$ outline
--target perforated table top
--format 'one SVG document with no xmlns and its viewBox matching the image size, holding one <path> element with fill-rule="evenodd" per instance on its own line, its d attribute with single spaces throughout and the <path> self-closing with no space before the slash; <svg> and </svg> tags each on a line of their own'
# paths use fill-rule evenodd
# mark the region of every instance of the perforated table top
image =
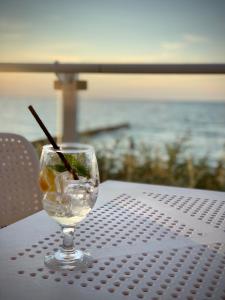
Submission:
<svg viewBox="0 0 225 300">
<path fill-rule="evenodd" d="M 150 299 L 154 300 L 161 299 L 225 299 L 225 193 L 140 184 L 126 183 L 109 181 L 101 185 L 100 194 L 95 207 L 85 220 L 77 227 L 75 238 L 75 245 L 83 250 L 88 249 L 94 258 L 93 263 L 87 270 L 79 271 L 53 271 L 46 268 L 43 263 L 43 258 L 46 253 L 57 249 L 61 242 L 61 233 L 58 226 L 42 211 L 12 225 L 0 230 L 0 299 L 8 300 L 21 299 L 84 299 Z"/>
</svg>

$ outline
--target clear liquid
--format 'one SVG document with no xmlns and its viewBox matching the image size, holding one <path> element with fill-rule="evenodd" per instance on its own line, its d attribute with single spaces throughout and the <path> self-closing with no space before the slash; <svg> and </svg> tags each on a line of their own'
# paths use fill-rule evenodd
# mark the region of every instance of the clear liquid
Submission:
<svg viewBox="0 0 225 300">
<path fill-rule="evenodd" d="M 90 193 L 90 186 L 86 186 L 78 189 L 68 189 L 69 193 L 62 193 L 50 192 L 45 194 L 43 201 L 43 205 L 44 209 L 48 214 L 51 217 L 58 223 L 63 226 L 74 226 L 85 218 L 92 208 L 95 203 L 96 197 L 96 188 L 92 188 Z"/>
<path fill-rule="evenodd" d="M 80 208 L 79 214 L 74 216 L 63 216 L 51 215 L 51 216 L 55 221 L 64 226 L 73 226 L 83 220 L 89 212 L 90 212 L 91 208 L 86 207 L 84 208 Z"/>
<path fill-rule="evenodd" d="M 83 220 L 90 211 L 92 207 L 88 204 L 84 204 L 82 200 L 80 203 L 77 200 L 76 203 L 58 203 L 51 200 L 45 198 L 43 201 L 43 205 L 45 210 L 48 214 L 51 217 L 57 222 L 61 225 L 68 226 L 73 226 Z"/>
</svg>

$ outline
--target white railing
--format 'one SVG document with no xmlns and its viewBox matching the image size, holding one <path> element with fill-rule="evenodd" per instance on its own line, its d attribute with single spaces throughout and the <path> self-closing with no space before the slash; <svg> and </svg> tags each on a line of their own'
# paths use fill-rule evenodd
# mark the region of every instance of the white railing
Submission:
<svg viewBox="0 0 225 300">
<path fill-rule="evenodd" d="M 59 79 L 54 84 L 55 89 L 62 89 L 63 106 L 61 119 L 62 129 L 62 141 L 73 141 L 78 138 L 77 131 L 77 90 L 86 89 L 87 85 L 86 81 L 79 81 L 78 78 L 79 73 L 94 73 L 117 74 L 190 74 L 195 75 L 200 74 L 204 75 L 225 74 L 225 64 L 89 64 L 91 63 L 83 64 L 62 64 L 57 62 L 52 64 L 32 63 L 0 63 L 0 72 L 39 73 L 55 73 Z"/>
<path fill-rule="evenodd" d="M 19 72 L 52 73 L 112 73 L 135 74 L 225 74 L 225 64 L 93 64 L 89 63 L 75 64 L 67 64 L 55 63 L 51 64 L 31 63 L 0 63 L 0 72 Z"/>
</svg>

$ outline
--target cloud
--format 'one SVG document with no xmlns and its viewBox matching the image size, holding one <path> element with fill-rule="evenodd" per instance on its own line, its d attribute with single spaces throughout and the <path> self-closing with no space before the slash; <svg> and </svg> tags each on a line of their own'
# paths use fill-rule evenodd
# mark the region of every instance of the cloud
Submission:
<svg viewBox="0 0 225 300">
<path fill-rule="evenodd" d="M 196 43 L 204 43 L 209 41 L 207 37 L 199 35 L 191 34 L 185 34 L 183 37 L 184 42 L 191 44 Z"/>
<path fill-rule="evenodd" d="M 7 19 L 3 17 L 0 20 L 0 41 L 3 42 L 8 42 L 13 41 L 11 42 L 22 40 L 22 38 L 23 38 L 27 28 L 28 28 L 28 24 L 24 23 L 26 22 L 18 21 L 14 21 L 16 20 L 11 21 L 10 19 Z"/>
<path fill-rule="evenodd" d="M 5 33 L 0 32 L 0 41 L 5 42 L 11 41 L 10 42 L 20 41 L 24 36 L 22 33 L 16 32 L 9 32 L 7 33 L 3 32 Z"/>
<path fill-rule="evenodd" d="M 19 32 L 27 28 L 28 24 L 22 21 L 17 21 L 13 20 L 13 21 L 9 19 L 2 17 L 1 16 L 0 23 L 0 32 Z"/>
<path fill-rule="evenodd" d="M 165 42 L 161 44 L 161 48 L 167 50 L 175 50 L 183 48 L 185 45 L 183 41 L 181 42 Z"/>
<path fill-rule="evenodd" d="M 208 38 L 204 36 L 193 34 L 184 34 L 181 39 L 180 41 L 168 42 L 164 42 L 161 44 L 161 48 L 162 50 L 171 51 L 182 49 L 186 48 L 194 44 L 199 44 L 208 42 Z"/>
<path fill-rule="evenodd" d="M 87 43 L 79 41 L 65 41 L 61 42 L 57 40 L 52 40 L 50 43 L 49 40 L 44 39 L 41 44 L 42 44 L 41 48 L 46 50 L 48 51 L 52 50 L 56 53 L 62 53 L 65 55 L 70 55 L 75 52 L 81 52 L 82 54 L 83 49 L 91 47 L 89 43 Z M 38 47 L 38 44 L 37 45 Z"/>
</svg>

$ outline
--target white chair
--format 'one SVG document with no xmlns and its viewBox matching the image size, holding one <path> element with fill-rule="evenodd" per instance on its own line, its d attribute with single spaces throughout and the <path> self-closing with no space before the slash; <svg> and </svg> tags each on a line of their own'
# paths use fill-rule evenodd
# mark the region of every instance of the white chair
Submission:
<svg viewBox="0 0 225 300">
<path fill-rule="evenodd" d="M 19 220 L 42 209 L 41 200 L 41 193 L 39 189 L 38 184 L 39 161 L 35 150 L 30 142 L 20 135 L 8 133 L 0 133 L 0 227 L 6 226 Z"/>
</svg>

